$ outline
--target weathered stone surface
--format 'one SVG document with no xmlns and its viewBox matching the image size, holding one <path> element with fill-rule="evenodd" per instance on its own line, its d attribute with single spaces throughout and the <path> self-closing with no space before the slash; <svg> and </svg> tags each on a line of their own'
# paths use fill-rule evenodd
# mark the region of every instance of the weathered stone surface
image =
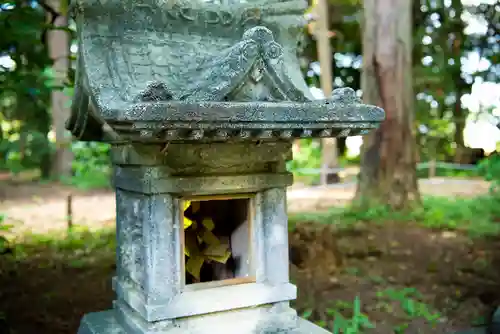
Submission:
<svg viewBox="0 0 500 334">
<path fill-rule="evenodd" d="M 314 101 L 302 77 L 296 53 L 296 46 L 302 30 L 305 1 L 297 0 L 282 1 L 272 0 L 257 3 L 234 1 L 165 1 L 143 0 L 139 2 L 114 0 L 98 1 L 74 1 L 73 10 L 77 23 L 79 44 L 76 86 L 71 118 L 67 126 L 80 140 L 104 140 L 112 142 L 186 142 L 288 140 L 296 138 L 345 136 L 362 134 L 375 127 L 384 117 L 384 112 L 378 107 L 363 105 L 352 89 L 344 88 L 335 90 L 329 99 L 321 101 Z"/>
<path fill-rule="evenodd" d="M 125 316 L 114 310 L 88 314 L 83 319 L 78 334 L 204 334 L 222 333 L 255 334 L 328 334 L 329 332 L 303 319 L 298 318 L 291 309 L 287 308 L 273 312 L 268 307 L 253 309 L 245 309 L 226 313 L 212 314 L 196 317 L 156 323 L 149 326 L 138 318 L 131 316 Z M 125 319 L 126 325 L 121 324 Z M 219 329 L 214 332 L 214 328 Z"/>
<path fill-rule="evenodd" d="M 179 293 L 182 285 L 181 278 L 178 272 L 180 268 L 179 264 L 181 253 L 177 246 L 180 242 L 181 233 L 177 221 L 176 200 L 169 194 L 149 195 L 129 192 L 117 188 L 116 192 L 117 206 L 117 280 L 130 287 L 130 289 L 138 292 L 145 304 L 162 302 L 168 301 Z"/>
<path fill-rule="evenodd" d="M 493 313 L 491 316 L 491 319 L 487 319 L 488 322 L 487 325 L 481 326 L 458 332 L 452 333 L 455 334 L 495 334 L 500 333 L 500 308 L 497 308 Z"/>
<path fill-rule="evenodd" d="M 141 295 L 139 290 L 127 284 L 114 279 L 114 289 L 121 301 L 119 305 L 125 305 L 137 312 L 144 321 L 153 322 L 206 314 L 217 312 L 228 311 L 248 307 L 257 307 L 263 305 L 288 301 L 296 299 L 297 292 L 295 286 L 289 283 L 274 285 L 262 283 L 251 283 L 225 286 L 208 289 L 202 289 L 194 291 L 184 291 L 167 300 L 165 299 L 159 299 L 145 302 Z"/>
<path fill-rule="evenodd" d="M 225 171 L 244 173 L 249 172 L 255 173 L 272 171 L 270 167 L 285 172 L 284 166 L 280 166 L 280 162 L 292 160 L 291 142 L 285 141 L 262 143 L 258 146 L 253 143 L 217 143 L 191 144 L 187 150 L 186 145 L 171 143 L 167 145 L 133 145 L 127 144 L 114 146 L 111 151 L 112 162 L 117 165 L 144 166 L 167 166 L 169 170 L 177 175 L 184 174 L 192 175 L 198 173 L 218 175 L 222 167 Z"/>
</svg>

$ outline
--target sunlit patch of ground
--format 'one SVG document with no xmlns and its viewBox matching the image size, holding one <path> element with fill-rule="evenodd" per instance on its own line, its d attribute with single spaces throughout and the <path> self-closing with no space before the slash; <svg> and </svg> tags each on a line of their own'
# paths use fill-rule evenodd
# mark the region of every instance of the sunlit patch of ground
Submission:
<svg viewBox="0 0 500 334">
<path fill-rule="evenodd" d="M 72 193 L 72 216 L 74 224 L 94 228 L 100 227 L 103 222 L 108 222 L 115 217 L 115 202 L 114 195 L 110 190 L 84 191 L 60 184 L 41 184 L 33 182 L 20 181 L 12 183 L 4 181 L 0 185 L 3 192 L 3 198 L 0 197 L 0 212 L 6 216 L 6 223 L 13 225 L 15 230 L 21 232 L 43 233 L 55 229 L 65 229 L 67 225 L 67 196 Z M 344 206 L 350 202 L 355 192 L 355 183 L 345 183 L 332 185 L 325 187 L 303 187 L 296 185 L 289 188 L 288 195 L 288 208 L 291 213 L 308 212 L 327 209 L 333 207 Z M 489 183 L 478 179 L 463 179 L 438 178 L 434 179 L 421 179 L 419 183 L 422 194 L 429 195 L 452 197 L 472 197 L 487 193 L 489 188 Z"/>
</svg>

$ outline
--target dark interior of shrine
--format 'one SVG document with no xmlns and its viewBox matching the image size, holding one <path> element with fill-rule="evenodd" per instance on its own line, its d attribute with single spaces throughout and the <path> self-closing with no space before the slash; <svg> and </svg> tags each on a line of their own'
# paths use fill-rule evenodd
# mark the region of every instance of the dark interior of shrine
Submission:
<svg viewBox="0 0 500 334">
<path fill-rule="evenodd" d="M 184 246 L 190 255 L 184 254 L 185 266 L 185 284 L 203 283 L 226 280 L 249 276 L 250 250 L 250 218 L 249 211 L 251 202 L 249 198 L 219 199 L 216 197 L 199 200 L 191 200 L 189 206 L 184 211 L 184 218 L 190 219 L 190 225 L 184 228 Z"/>
</svg>

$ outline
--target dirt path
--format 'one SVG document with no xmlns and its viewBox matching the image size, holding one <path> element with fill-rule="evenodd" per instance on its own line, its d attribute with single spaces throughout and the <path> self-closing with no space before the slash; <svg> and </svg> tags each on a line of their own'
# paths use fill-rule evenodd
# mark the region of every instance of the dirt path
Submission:
<svg viewBox="0 0 500 334">
<path fill-rule="evenodd" d="M 67 225 L 67 195 L 72 193 L 73 224 L 91 227 L 100 227 L 104 224 L 112 224 L 115 216 L 115 207 L 114 194 L 109 191 L 103 191 L 83 192 L 66 186 L 50 184 L 26 183 L 8 184 L 4 183 L 0 185 L 5 199 L 0 202 L 0 212 L 6 216 L 6 223 L 14 226 L 16 232 L 29 231 L 35 233 L 41 233 L 56 229 L 65 229 Z M 342 206 L 348 203 L 354 195 L 355 189 L 355 183 L 345 183 L 322 187 L 307 188 L 296 185 L 289 188 L 288 195 L 288 207 L 291 212 L 299 212 L 324 210 L 334 206 Z M 435 178 L 437 179 L 420 180 L 420 189 L 423 194 L 430 195 L 455 197 L 460 196 L 476 196 L 488 192 L 489 183 L 480 180 L 450 179 Z"/>
</svg>

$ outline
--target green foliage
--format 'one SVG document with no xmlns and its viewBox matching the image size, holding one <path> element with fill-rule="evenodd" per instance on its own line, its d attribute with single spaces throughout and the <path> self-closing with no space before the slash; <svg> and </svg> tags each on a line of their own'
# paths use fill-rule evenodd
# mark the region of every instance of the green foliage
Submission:
<svg viewBox="0 0 500 334">
<path fill-rule="evenodd" d="M 0 233 L 0 254 L 2 254 L 8 247 L 9 243 L 6 237 L 4 236 Z M 0 214 L 0 232 L 10 231 L 10 226 L 4 224 L 5 216 L 2 214 Z"/>
<path fill-rule="evenodd" d="M 317 324 L 321 327 L 331 329 L 333 334 L 353 334 L 362 333 L 367 329 L 375 328 L 375 325 L 370 321 L 368 316 L 363 312 L 360 298 L 357 295 L 352 303 L 341 300 L 335 301 L 332 306 L 325 311 L 329 319 L 327 320 L 318 321 Z M 313 309 L 307 309 L 301 316 L 306 319 L 312 317 Z"/>
<path fill-rule="evenodd" d="M 403 312 L 404 316 L 403 322 L 394 328 L 394 334 L 402 334 L 407 332 L 411 322 L 417 319 L 423 319 L 433 327 L 435 327 L 442 321 L 443 317 L 440 313 L 434 310 L 428 305 L 421 301 L 422 297 L 420 293 L 414 288 L 408 288 L 398 289 L 388 288 L 388 289 L 377 292 L 377 296 L 382 300 L 390 302 L 396 302 Z M 390 304 L 385 304 L 390 307 Z"/>
<path fill-rule="evenodd" d="M 372 221 L 380 223 L 391 221 L 398 221 L 415 222 L 426 227 L 434 229 L 460 230 L 468 232 L 473 236 L 492 235 L 497 235 L 500 231 L 500 227 L 496 222 L 500 214 L 499 202 L 496 197 L 486 196 L 475 198 L 460 198 L 452 199 L 444 197 L 424 197 L 422 207 L 412 212 L 406 213 L 395 212 L 384 206 L 373 207 L 366 211 L 357 211 L 354 209 L 349 209 L 345 212 L 345 216 L 348 220 L 363 221 Z"/>
<path fill-rule="evenodd" d="M 497 222 L 500 218 L 500 202 L 496 196 L 483 196 L 475 198 L 461 198 L 431 197 L 423 197 L 423 204 L 421 208 L 411 212 L 396 212 L 385 206 L 374 206 L 367 210 L 358 210 L 354 207 L 340 208 L 334 208 L 329 211 L 306 214 L 293 214 L 288 217 L 291 228 L 301 221 L 310 221 L 327 224 L 334 224 L 341 228 L 350 228 L 353 224 L 367 222 L 378 224 L 389 222 L 414 223 L 432 229 L 468 232 L 472 237 L 497 235 L 500 231 L 500 226 Z"/>
<path fill-rule="evenodd" d="M 45 234 L 26 234 L 17 239 L 12 245 L 13 249 L 12 256 L 15 261 L 19 261 L 28 260 L 33 257 L 38 257 L 41 261 L 43 266 L 50 267 L 54 261 L 57 262 L 62 259 L 66 261 L 70 267 L 79 267 L 95 265 L 96 258 L 104 256 L 107 257 L 114 257 L 116 246 L 116 237 L 114 228 L 102 228 L 98 230 L 91 231 L 86 228 L 75 226 L 71 231 L 61 232 L 52 232 Z M 40 254 L 43 254 L 43 258 L 40 258 Z"/>
<path fill-rule="evenodd" d="M 361 332 L 366 329 L 370 329 L 375 328 L 374 324 L 371 322 L 366 314 L 362 312 L 361 307 L 361 302 L 359 296 L 356 296 L 352 305 L 341 301 L 337 301 L 336 304 L 337 308 L 328 309 L 327 314 L 334 316 L 332 334 L 356 334 Z M 344 317 L 342 313 L 339 309 L 340 307 L 343 311 L 347 309 L 351 311 L 351 317 L 349 318 Z"/>
<path fill-rule="evenodd" d="M 287 167 L 294 175 L 296 181 L 306 184 L 318 183 L 320 176 L 318 175 L 311 175 L 308 173 L 301 172 L 300 169 L 318 169 L 321 165 L 321 145 L 319 140 L 309 139 L 303 139 L 298 141 L 297 150 L 294 150 L 293 159 L 287 163 Z"/>
<path fill-rule="evenodd" d="M 441 1 L 415 0 L 413 4 L 413 70 L 415 93 L 416 97 L 415 102 L 417 139 L 421 161 L 432 159 L 451 162 L 457 147 L 463 146 L 463 138 L 460 134 L 464 127 L 468 112 L 459 101 L 464 94 L 470 93 L 473 82 L 478 78 L 493 82 L 498 82 L 499 64 L 500 59 L 498 55 L 499 7 L 495 3 L 464 6 L 462 1 L 445 2 Z M 329 26 L 334 35 L 330 40 L 332 49 L 334 53 L 333 64 L 334 87 L 349 86 L 356 90 L 361 88 L 360 82 L 361 58 L 361 1 L 337 0 L 329 0 Z M 308 83 L 319 87 L 319 73 L 315 72 L 312 65 L 318 60 L 315 39 L 307 34 L 304 52 L 306 66 L 304 70 Z M 492 66 L 474 73 L 464 73 L 465 58 L 472 52 L 477 52 Z M 484 22 L 487 28 L 485 33 L 465 34 L 465 20 L 468 15 L 478 22 Z"/>
<path fill-rule="evenodd" d="M 51 70 L 53 62 L 48 51 L 47 32 L 54 27 L 47 21 L 47 17 L 54 17 L 58 12 L 59 8 L 52 8 L 45 2 L 21 0 L 17 1 L 0 1 L 0 58 L 2 62 L 0 69 L 0 120 L 2 127 L 0 151 L 0 169 L 6 169 L 16 173 L 26 169 L 40 168 L 42 177 L 49 178 L 51 158 L 54 148 L 49 141 L 48 135 L 51 127 L 50 97 L 53 90 L 64 88 L 53 85 Z M 72 81 L 68 79 L 65 85 L 70 85 Z"/>
<path fill-rule="evenodd" d="M 377 291 L 376 296 L 378 300 L 374 306 L 377 310 L 395 315 L 399 319 L 400 323 L 393 328 L 391 333 L 396 334 L 401 334 L 406 333 L 411 323 L 416 320 L 423 320 L 432 327 L 435 327 L 444 321 L 444 316 L 429 305 L 423 301 L 422 295 L 415 288 L 388 288 L 383 290 Z M 316 322 L 318 325 L 331 330 L 333 334 L 354 334 L 369 333 L 371 329 L 376 328 L 376 324 L 371 320 L 367 314 L 363 312 L 360 297 L 356 296 L 352 303 L 342 300 L 336 301 L 325 311 L 329 319 Z M 301 315 L 306 319 L 311 318 L 314 310 L 308 309 Z"/>
<path fill-rule="evenodd" d="M 435 170 L 435 177 L 442 177 L 465 178 L 469 178 L 476 177 L 480 175 L 478 170 L 458 170 L 447 168 L 443 168 L 437 167 Z M 417 178 L 422 179 L 429 178 L 429 171 L 426 167 L 421 169 L 417 169 Z"/>
<path fill-rule="evenodd" d="M 74 153 L 73 168 L 74 175 L 71 179 L 63 181 L 83 189 L 101 188 L 108 187 L 110 184 L 111 169 L 109 153 L 110 146 L 107 144 L 95 142 L 76 142 L 72 144 L 72 152 Z"/>
<path fill-rule="evenodd" d="M 37 168 L 43 164 L 43 159 L 52 153 L 54 148 L 48 141 L 46 134 L 36 130 L 31 131 L 28 127 L 17 122 L 12 122 L 4 121 L 2 124 L 2 133 L 3 141 L 0 142 L 0 157 L 4 157 L 0 161 L 0 169 L 7 170 L 15 174 L 24 170 Z"/>
<path fill-rule="evenodd" d="M 294 151 L 294 159 L 291 161 L 289 161 L 287 166 L 289 170 L 293 171 L 298 169 L 317 168 L 321 167 L 321 146 L 320 141 L 312 139 L 303 139 L 299 141 L 298 149 Z"/>
<path fill-rule="evenodd" d="M 479 172 L 487 181 L 491 181 L 492 183 L 491 191 L 492 195 L 496 197 L 500 197 L 500 155 L 494 155 L 482 161 L 479 166 Z"/>
</svg>

